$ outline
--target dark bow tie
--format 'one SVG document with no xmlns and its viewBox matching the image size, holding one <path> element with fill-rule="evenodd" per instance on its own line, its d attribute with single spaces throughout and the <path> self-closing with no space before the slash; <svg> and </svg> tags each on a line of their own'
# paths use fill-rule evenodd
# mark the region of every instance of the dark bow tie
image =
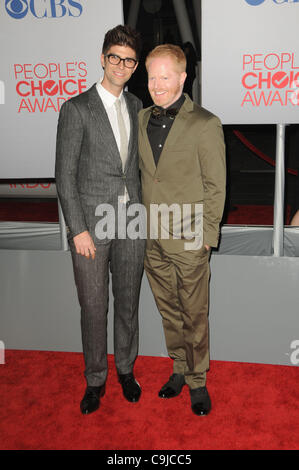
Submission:
<svg viewBox="0 0 299 470">
<path fill-rule="evenodd" d="M 162 118 L 164 116 L 168 117 L 173 120 L 178 112 L 178 109 L 174 108 L 165 109 L 158 106 L 153 106 L 151 110 L 151 115 L 153 118 L 158 119 Z"/>
</svg>

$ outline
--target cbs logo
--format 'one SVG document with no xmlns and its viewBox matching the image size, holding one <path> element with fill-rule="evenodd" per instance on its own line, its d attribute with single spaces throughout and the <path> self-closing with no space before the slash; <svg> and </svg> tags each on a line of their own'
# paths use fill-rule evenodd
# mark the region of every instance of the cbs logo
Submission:
<svg viewBox="0 0 299 470">
<path fill-rule="evenodd" d="M 247 3 L 252 6 L 257 6 L 263 3 L 266 0 L 246 0 Z"/>
<path fill-rule="evenodd" d="M 33 16 L 37 18 L 60 18 L 66 15 L 73 17 L 79 17 L 82 13 L 83 8 L 79 0 L 9 0 L 5 0 L 5 7 L 8 14 L 15 19 L 23 19 L 27 14 L 30 11 Z"/>
<path fill-rule="evenodd" d="M 258 6 L 265 2 L 265 0 L 245 0 L 249 5 L 254 6 Z M 275 4 L 292 3 L 299 3 L 299 0 L 272 0 Z"/>
</svg>

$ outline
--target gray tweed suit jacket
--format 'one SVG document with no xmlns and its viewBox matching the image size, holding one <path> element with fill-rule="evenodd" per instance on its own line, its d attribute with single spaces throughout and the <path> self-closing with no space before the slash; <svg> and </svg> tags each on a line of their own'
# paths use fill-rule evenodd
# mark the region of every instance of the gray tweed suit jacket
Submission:
<svg viewBox="0 0 299 470">
<path fill-rule="evenodd" d="M 89 90 L 67 101 L 62 105 L 58 121 L 55 174 L 57 191 L 66 222 L 69 239 L 88 229 L 95 243 L 102 243 L 95 237 L 95 225 L 99 219 L 95 214 L 96 207 L 100 204 L 107 203 L 112 205 L 117 213 L 118 197 L 124 195 L 124 189 L 126 184 L 130 199 L 130 205 L 141 201 L 140 181 L 139 176 L 137 139 L 138 133 L 138 119 L 137 115 L 142 106 L 141 101 L 129 92 L 124 92 L 130 119 L 131 130 L 130 135 L 128 157 L 124 171 L 118 148 L 105 108 L 94 84 Z"/>
</svg>

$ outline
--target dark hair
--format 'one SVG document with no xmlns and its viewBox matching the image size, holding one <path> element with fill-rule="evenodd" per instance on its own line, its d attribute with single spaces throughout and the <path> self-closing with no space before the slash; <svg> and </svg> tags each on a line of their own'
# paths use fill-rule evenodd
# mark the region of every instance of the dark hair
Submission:
<svg viewBox="0 0 299 470">
<path fill-rule="evenodd" d="M 126 46 L 129 47 L 135 51 L 137 59 L 139 58 L 141 51 L 141 38 L 139 33 L 130 27 L 126 25 L 119 25 L 114 28 L 108 31 L 105 36 L 102 49 L 102 53 L 105 54 L 108 52 L 111 46 L 116 45 Z"/>
</svg>

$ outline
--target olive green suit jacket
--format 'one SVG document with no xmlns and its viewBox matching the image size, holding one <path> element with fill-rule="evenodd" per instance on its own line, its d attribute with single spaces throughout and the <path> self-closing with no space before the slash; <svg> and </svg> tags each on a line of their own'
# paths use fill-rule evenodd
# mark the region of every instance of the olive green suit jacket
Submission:
<svg viewBox="0 0 299 470">
<path fill-rule="evenodd" d="M 151 112 L 151 108 L 142 109 L 139 113 L 139 165 L 141 172 L 142 193 L 143 203 L 146 207 L 148 224 L 147 249 L 151 247 L 152 243 L 149 230 L 150 216 L 150 206 L 164 204 L 171 205 L 175 203 L 181 206 L 185 204 L 201 204 L 203 211 L 202 244 L 217 247 L 219 238 L 219 225 L 221 221 L 225 202 L 226 175 L 225 154 L 225 147 L 222 126 L 220 120 L 211 113 L 193 102 L 186 94 L 186 98 L 176 117 L 166 140 L 158 162 L 156 166 L 147 133 L 147 127 Z M 172 239 L 162 239 L 158 237 L 161 244 L 171 252 L 178 252 L 184 249 L 186 239 Z"/>
</svg>

